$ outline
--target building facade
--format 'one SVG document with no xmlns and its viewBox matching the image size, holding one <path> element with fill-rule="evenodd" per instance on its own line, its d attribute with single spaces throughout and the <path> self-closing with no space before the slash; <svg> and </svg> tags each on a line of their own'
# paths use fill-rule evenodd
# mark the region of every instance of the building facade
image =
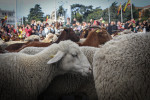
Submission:
<svg viewBox="0 0 150 100">
<path fill-rule="evenodd" d="M 50 16 L 50 19 L 47 21 L 50 22 L 48 21 L 52 22 L 50 23 L 55 22 L 55 12 L 54 10 Z M 56 17 L 56 21 L 61 22 L 65 22 L 65 16 L 58 16 L 60 17 Z"/>
<path fill-rule="evenodd" d="M 5 18 L 6 15 L 7 17 L 6 25 L 7 24 L 9 24 L 14 25 L 15 23 L 15 12 L 13 11 L 8 10 L 4 10 L 0 9 L 0 20 L 6 19 Z M 1 22 L 0 25 L 2 24 Z"/>
</svg>

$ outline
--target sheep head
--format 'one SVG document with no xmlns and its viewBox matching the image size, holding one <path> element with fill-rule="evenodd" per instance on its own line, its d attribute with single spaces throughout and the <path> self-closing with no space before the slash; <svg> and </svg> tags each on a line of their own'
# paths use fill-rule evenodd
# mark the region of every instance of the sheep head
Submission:
<svg viewBox="0 0 150 100">
<path fill-rule="evenodd" d="M 94 31 L 97 33 L 97 36 L 100 43 L 101 44 L 103 44 L 112 39 L 111 35 L 108 33 L 106 29 L 102 28 L 103 29 L 98 29 Z"/>
<path fill-rule="evenodd" d="M 91 72 L 91 66 L 85 55 L 81 51 L 79 48 L 79 46 L 73 42 L 72 43 L 69 39 L 68 41 L 63 41 L 59 43 L 59 49 L 57 53 L 53 56 L 53 55 L 50 56 L 50 60 L 46 63 L 48 64 L 52 64 L 58 62 L 56 63 L 60 62 L 58 63 L 62 65 L 59 65 L 62 67 L 60 68 L 62 73 L 63 74 L 67 72 L 72 72 L 70 73 L 78 72 L 82 74 L 82 75 L 86 75 Z"/>
<path fill-rule="evenodd" d="M 77 42 L 81 39 L 77 36 L 76 35 L 72 28 L 64 28 L 64 29 L 61 33 L 61 35 L 60 35 L 55 43 L 59 43 L 60 41 L 69 40 L 76 42 Z"/>
<path fill-rule="evenodd" d="M 75 33 L 72 28 L 65 28 L 64 30 L 66 33 L 67 34 L 67 38 L 75 42 L 78 42 L 80 39 Z"/>
</svg>

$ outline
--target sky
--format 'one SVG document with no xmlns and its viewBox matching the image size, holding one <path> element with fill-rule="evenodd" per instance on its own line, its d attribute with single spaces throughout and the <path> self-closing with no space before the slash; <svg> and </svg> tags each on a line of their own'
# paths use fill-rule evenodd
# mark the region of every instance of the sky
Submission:
<svg viewBox="0 0 150 100">
<path fill-rule="evenodd" d="M 15 2 L 17 1 L 17 16 L 19 17 L 24 16 L 28 17 L 27 16 L 29 13 L 31 7 L 32 9 L 35 5 L 36 4 L 40 4 L 41 7 L 43 12 L 44 12 L 44 15 L 51 14 L 55 9 L 55 1 L 56 3 L 56 7 L 58 10 L 58 7 L 62 4 L 65 9 L 68 8 L 69 5 L 76 4 L 82 4 L 87 6 L 92 4 L 93 8 L 98 7 L 100 6 L 103 10 L 104 9 L 108 7 L 114 2 L 118 2 L 118 6 L 121 2 L 122 4 L 124 3 L 128 1 L 129 0 L 0 0 L 0 9 L 5 10 L 15 10 L 16 4 Z M 132 0 L 132 2 L 135 6 L 140 7 L 141 7 L 145 6 L 150 5 L 150 0 Z"/>
</svg>

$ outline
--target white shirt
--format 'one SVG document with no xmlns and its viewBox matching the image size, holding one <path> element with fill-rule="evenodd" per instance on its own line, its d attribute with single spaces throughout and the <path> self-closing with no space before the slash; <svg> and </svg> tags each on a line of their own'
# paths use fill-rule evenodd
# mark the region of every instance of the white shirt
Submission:
<svg viewBox="0 0 150 100">
<path fill-rule="evenodd" d="M 49 32 L 48 27 L 47 27 L 45 28 L 44 29 L 45 34 L 46 33 L 47 36 Z"/>
</svg>

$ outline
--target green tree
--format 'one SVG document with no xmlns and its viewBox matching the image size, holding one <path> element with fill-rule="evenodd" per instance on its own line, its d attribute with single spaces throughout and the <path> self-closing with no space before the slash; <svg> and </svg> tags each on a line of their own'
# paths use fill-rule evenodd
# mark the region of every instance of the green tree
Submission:
<svg viewBox="0 0 150 100">
<path fill-rule="evenodd" d="M 57 12 L 58 12 L 58 16 L 64 16 L 65 12 L 65 11 L 62 5 L 60 6 L 59 7 L 59 8 Z"/>
<path fill-rule="evenodd" d="M 118 8 L 117 4 L 119 4 L 117 2 L 113 2 L 111 6 L 110 7 L 110 15 L 111 21 L 118 21 L 119 20 L 119 16 L 117 15 L 118 11 Z M 107 7 L 105 10 L 104 8 L 102 15 L 100 16 L 102 16 L 104 20 L 108 22 L 109 18 L 108 9 Z"/>
<path fill-rule="evenodd" d="M 81 19 L 80 19 L 80 21 L 85 21 L 89 13 L 90 14 L 92 11 L 93 10 L 93 6 L 91 5 L 90 6 L 86 6 L 81 4 L 73 4 L 73 5 L 71 5 L 71 10 L 72 10 L 72 20 L 73 20 L 73 18 L 76 18 L 77 17 L 77 13 L 78 13 L 78 15 L 80 15 L 80 17 Z M 81 18 L 82 15 L 82 18 Z M 78 16 L 79 17 L 79 16 Z"/>
<path fill-rule="evenodd" d="M 83 20 L 82 17 L 83 17 L 78 11 L 76 14 L 76 19 L 80 22 L 84 21 Z"/>
<path fill-rule="evenodd" d="M 95 8 L 90 14 L 89 13 L 86 19 L 87 22 L 91 20 L 89 19 L 100 19 L 102 15 L 102 11 L 103 12 L 101 8 L 99 7 Z"/>
<path fill-rule="evenodd" d="M 28 16 L 28 20 L 30 23 L 31 20 L 42 21 L 43 21 L 43 16 L 44 12 L 43 14 L 42 9 L 39 4 L 36 4 L 35 7 L 30 9 L 30 12 Z"/>
</svg>

